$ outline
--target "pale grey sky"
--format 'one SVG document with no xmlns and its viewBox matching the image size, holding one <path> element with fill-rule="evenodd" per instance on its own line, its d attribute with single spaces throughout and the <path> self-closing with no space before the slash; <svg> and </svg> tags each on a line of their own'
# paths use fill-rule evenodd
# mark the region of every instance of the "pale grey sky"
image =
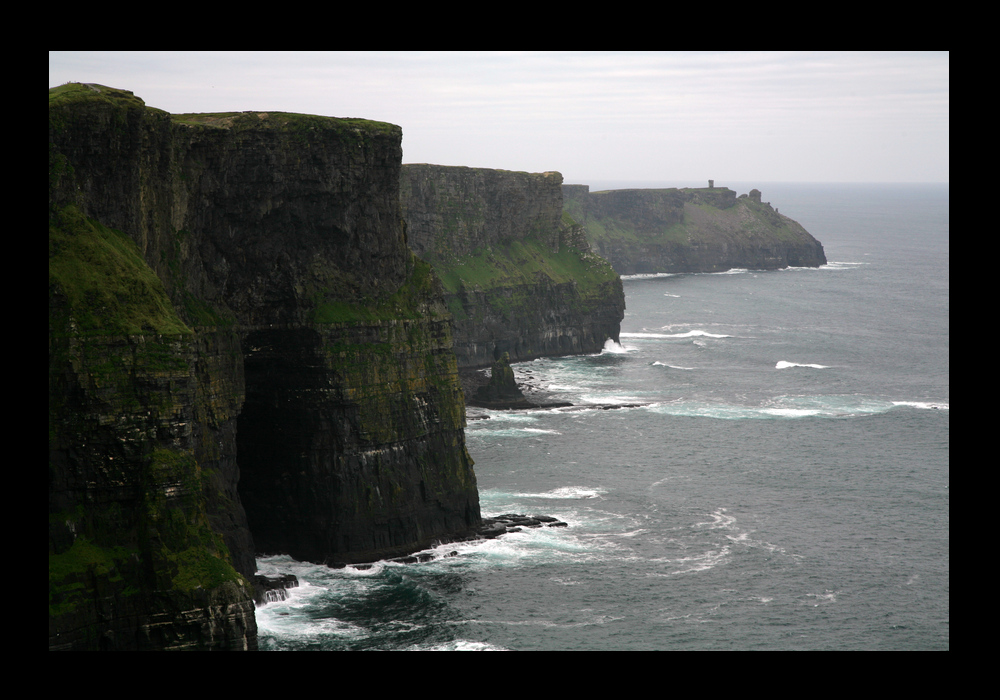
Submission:
<svg viewBox="0 0 1000 700">
<path fill-rule="evenodd" d="M 403 161 L 538 172 L 560 170 L 568 184 L 595 180 L 803 182 L 947 182 L 949 178 L 949 52 L 94 52 L 49 52 L 49 88 L 71 81 L 99 83 L 132 91 L 149 105 L 172 113 L 265 110 L 375 119 L 400 125 L 403 130 Z"/>
</svg>

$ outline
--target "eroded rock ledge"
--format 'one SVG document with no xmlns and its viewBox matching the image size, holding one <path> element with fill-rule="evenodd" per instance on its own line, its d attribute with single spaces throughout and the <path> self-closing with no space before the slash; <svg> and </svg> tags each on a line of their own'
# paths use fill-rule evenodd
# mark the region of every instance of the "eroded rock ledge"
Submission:
<svg viewBox="0 0 1000 700">
<path fill-rule="evenodd" d="M 568 523 L 559 520 L 553 516 L 517 514 L 511 513 L 492 517 L 483 518 L 480 526 L 475 533 L 461 538 L 448 540 L 438 544 L 444 544 L 462 541 L 469 542 L 479 540 L 491 540 L 506 534 L 518 533 L 524 528 L 559 527 L 568 527 Z M 452 551 L 441 556 L 431 552 L 420 552 L 402 557 L 393 558 L 386 560 L 394 563 L 411 564 L 432 561 L 437 558 L 458 556 L 458 551 Z M 376 562 L 350 564 L 352 568 L 362 570 L 371 569 Z M 341 562 L 329 564 L 334 568 L 344 567 L 349 564 Z"/>
</svg>

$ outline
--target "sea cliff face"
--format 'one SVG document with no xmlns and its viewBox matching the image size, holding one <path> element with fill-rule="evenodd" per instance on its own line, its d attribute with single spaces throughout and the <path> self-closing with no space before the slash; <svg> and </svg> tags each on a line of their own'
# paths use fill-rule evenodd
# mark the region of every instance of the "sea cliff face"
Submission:
<svg viewBox="0 0 1000 700">
<path fill-rule="evenodd" d="M 130 92 L 93 85 L 68 85 L 50 91 L 49 278 L 49 473 L 50 649 L 256 648 L 251 587 L 255 552 L 286 552 L 300 559 L 329 563 L 371 560 L 467 533 L 481 522 L 475 476 L 464 442 L 464 407 L 443 291 L 431 268 L 407 250 L 399 202 L 400 128 L 383 123 L 275 113 L 172 115 L 148 107 Z"/>
<path fill-rule="evenodd" d="M 460 368 L 488 367 L 506 351 L 512 363 L 547 356 L 600 352 L 608 338 L 618 340 L 625 303 L 620 279 L 607 262 L 592 252 L 579 226 L 562 212 L 562 176 L 558 172 L 532 173 L 410 163 L 402 167 L 401 198 L 410 248 L 433 266 L 444 285 L 445 300 L 454 317 L 455 349 Z"/>
<path fill-rule="evenodd" d="M 709 188 L 590 191 L 587 185 L 565 185 L 564 190 L 566 211 L 583 224 L 587 238 L 594 250 L 607 259 L 619 274 L 698 272 L 718 272 L 734 268 L 777 269 L 791 266 L 815 267 L 827 263 L 822 245 L 799 224 L 762 201 L 758 189 L 739 197 L 729 188 Z"/>
</svg>

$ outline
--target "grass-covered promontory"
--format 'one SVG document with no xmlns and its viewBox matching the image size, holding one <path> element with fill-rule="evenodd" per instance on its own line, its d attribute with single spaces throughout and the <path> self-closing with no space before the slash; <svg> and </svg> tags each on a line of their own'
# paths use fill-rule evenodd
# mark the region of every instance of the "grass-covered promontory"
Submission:
<svg viewBox="0 0 1000 700">
<path fill-rule="evenodd" d="M 565 188 L 564 210 L 582 223 L 591 246 L 609 261 L 620 274 L 696 272 L 716 272 L 734 268 L 775 269 L 791 266 L 818 266 L 826 263 L 821 244 L 797 222 L 781 214 L 755 190 L 739 196 L 729 188 L 703 188 L 589 191 L 585 186 L 572 185 Z"/>
</svg>

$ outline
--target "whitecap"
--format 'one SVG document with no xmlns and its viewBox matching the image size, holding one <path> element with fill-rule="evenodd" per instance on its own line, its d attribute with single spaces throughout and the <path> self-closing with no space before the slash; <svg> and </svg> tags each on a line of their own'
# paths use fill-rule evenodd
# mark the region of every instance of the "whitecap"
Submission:
<svg viewBox="0 0 1000 700">
<path fill-rule="evenodd" d="M 683 338 L 698 337 L 721 338 L 729 338 L 734 336 L 723 334 L 716 334 L 701 330 L 696 329 L 681 333 L 670 334 L 643 332 L 620 333 L 620 337 L 637 338 Z"/>
<path fill-rule="evenodd" d="M 830 261 L 825 265 L 823 265 L 818 268 L 811 268 L 809 269 L 832 270 L 846 270 L 853 269 L 857 266 L 872 264 L 868 262 L 859 262 L 837 261 Z"/>
<path fill-rule="evenodd" d="M 486 429 L 478 427 L 473 431 L 479 438 L 526 438 L 533 435 L 544 434 L 561 434 L 556 431 L 539 429 L 523 428 Z"/>
<path fill-rule="evenodd" d="M 727 544 L 719 549 L 713 549 L 700 554 L 673 559 L 666 559 L 654 560 L 662 563 L 681 567 L 677 570 L 668 572 L 664 575 L 668 576 L 705 571 L 725 562 L 729 558 L 730 548 Z"/>
<path fill-rule="evenodd" d="M 640 402 L 640 398 L 632 396 L 622 396 L 594 394 L 581 394 L 580 400 L 592 405 L 598 406 L 603 405 L 613 405 L 618 406 L 628 404 L 632 404 Z"/>
<path fill-rule="evenodd" d="M 804 417 L 822 415 L 823 411 L 816 409 L 773 408 L 765 408 L 760 411 L 765 414 L 781 417 L 792 418 Z"/>
<path fill-rule="evenodd" d="M 931 402 L 909 401 L 894 401 L 890 402 L 895 406 L 905 406 L 920 409 L 949 410 L 949 403 L 945 402 Z"/>
<path fill-rule="evenodd" d="M 827 589 L 823 594 L 813 594 L 815 593 L 805 594 L 809 597 L 814 598 L 819 602 L 814 603 L 814 607 L 819 605 L 821 603 L 829 603 L 836 602 L 837 593 Z"/>
<path fill-rule="evenodd" d="M 614 354 L 623 354 L 629 352 L 629 349 L 609 338 L 605 341 L 605 344 L 601 354 L 605 353 Z M 620 334 L 620 337 L 625 335 L 627 334 Z"/>
<path fill-rule="evenodd" d="M 655 278 L 675 276 L 680 273 L 639 273 L 641 274 L 621 275 L 621 280 L 655 279 Z"/>
<path fill-rule="evenodd" d="M 530 494 L 536 497 L 544 498 L 563 499 L 584 499 L 597 498 L 606 493 L 606 490 L 599 488 L 572 486 L 557 488 L 551 491 L 537 494 Z"/>
<path fill-rule="evenodd" d="M 453 640 L 453 641 L 436 644 L 419 644 L 407 648 L 412 651 L 510 651 L 507 648 L 483 642 L 464 640 Z"/>
<path fill-rule="evenodd" d="M 683 399 L 654 404 L 647 407 L 651 412 L 679 416 L 724 419 L 792 419 L 815 416 L 830 418 L 838 418 L 883 413 L 893 408 L 892 402 L 874 398 L 851 395 L 820 395 L 816 396 L 779 396 L 755 406 L 742 405 L 724 402 L 695 401 Z"/>
<path fill-rule="evenodd" d="M 807 364 L 795 363 L 787 361 L 782 360 L 777 362 L 775 368 L 777 369 L 781 369 L 793 367 L 803 367 L 821 369 L 828 368 L 830 367 L 818 364 Z"/>
<path fill-rule="evenodd" d="M 707 526 L 713 529 L 718 528 L 728 528 L 734 524 L 736 520 L 735 516 L 726 515 L 726 508 L 719 508 L 708 515 L 712 518 L 712 522 L 703 522 L 695 523 L 694 527 Z"/>
</svg>

